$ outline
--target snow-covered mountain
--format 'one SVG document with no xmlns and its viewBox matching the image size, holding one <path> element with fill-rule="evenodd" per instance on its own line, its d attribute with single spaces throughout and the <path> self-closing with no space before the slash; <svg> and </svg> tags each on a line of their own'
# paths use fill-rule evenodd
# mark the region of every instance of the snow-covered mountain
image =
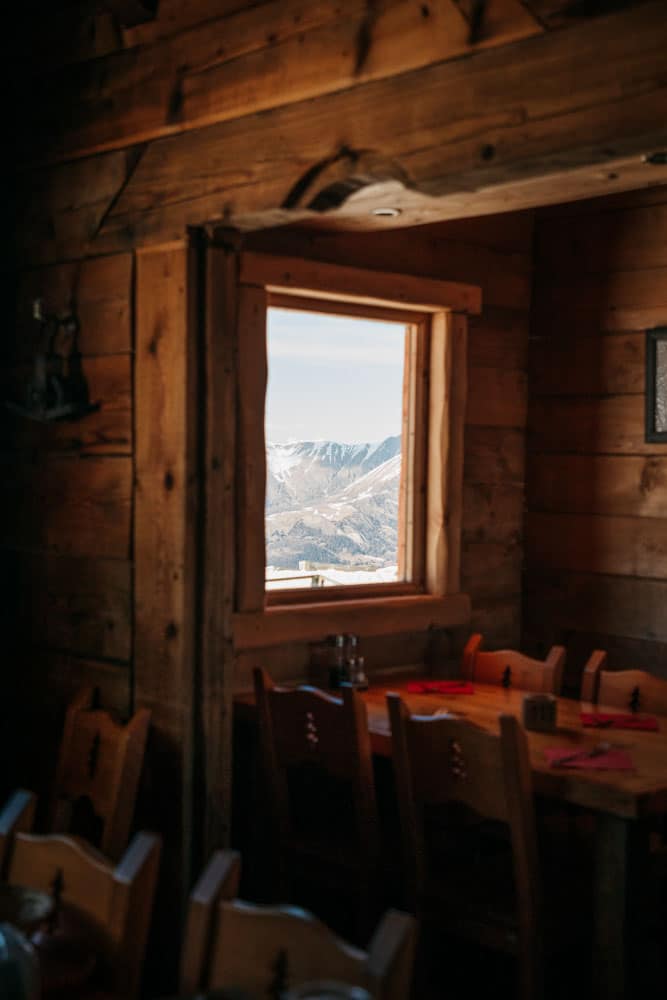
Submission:
<svg viewBox="0 0 667 1000">
<path fill-rule="evenodd" d="M 267 445 L 267 564 L 282 568 L 297 568 L 301 560 L 323 565 L 350 566 L 371 568 L 395 564 L 397 552 L 397 528 L 401 457 L 400 435 L 376 443 L 350 445 L 336 442 L 302 442 Z"/>
</svg>

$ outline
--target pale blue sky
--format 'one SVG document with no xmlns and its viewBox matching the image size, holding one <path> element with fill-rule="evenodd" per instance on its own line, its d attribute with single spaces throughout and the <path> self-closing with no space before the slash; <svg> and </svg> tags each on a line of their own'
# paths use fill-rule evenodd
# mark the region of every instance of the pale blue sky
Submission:
<svg viewBox="0 0 667 1000">
<path fill-rule="evenodd" d="M 401 433 L 402 389 L 405 325 L 271 307 L 268 311 L 267 330 L 269 373 L 266 408 L 266 437 L 269 442 L 280 443 L 295 440 L 332 440 L 347 443 L 373 442 Z"/>
</svg>

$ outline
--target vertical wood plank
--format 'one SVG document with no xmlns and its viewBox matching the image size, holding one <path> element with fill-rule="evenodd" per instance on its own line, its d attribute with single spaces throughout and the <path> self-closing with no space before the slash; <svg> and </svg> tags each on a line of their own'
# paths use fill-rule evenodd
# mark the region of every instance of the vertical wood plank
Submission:
<svg viewBox="0 0 667 1000">
<path fill-rule="evenodd" d="M 447 499 L 446 522 L 447 548 L 446 593 L 458 593 L 461 588 L 461 560 L 463 501 L 463 484 L 465 421 L 467 398 L 467 345 L 468 329 L 466 314 L 449 314 L 450 336 L 451 375 L 449 389 L 449 423 L 447 464 L 444 474 L 447 481 Z"/>
<path fill-rule="evenodd" d="M 264 606 L 266 552 L 265 547 L 266 444 L 264 419 L 267 378 L 266 335 L 267 296 L 264 287 L 241 285 L 240 290 L 238 324 L 238 429 L 239 451 L 237 457 L 238 495 L 238 522 L 237 544 L 242 555 L 238 558 L 237 603 L 239 611 L 260 611 Z"/>
<path fill-rule="evenodd" d="M 230 247 L 208 246 L 206 252 L 205 390 L 206 405 L 203 504 L 201 670 L 200 709 L 204 735 L 203 764 L 203 853 L 208 858 L 214 849 L 229 846 L 231 828 L 232 740 L 232 702 L 234 659 L 232 625 L 236 569 L 235 548 L 236 541 L 235 490 L 236 457 L 237 291 L 238 256 Z M 257 418 L 263 421 L 263 410 Z"/>
<path fill-rule="evenodd" d="M 426 584 L 429 592 L 435 595 L 458 592 L 460 588 L 463 465 L 464 455 L 465 412 L 467 395 L 467 324 L 465 315 L 443 312 L 434 315 L 432 319 L 428 444 Z"/>
<path fill-rule="evenodd" d="M 191 820 L 191 721 L 194 656 L 196 501 L 196 331 L 192 330 L 192 313 L 194 249 L 171 246 L 138 255 L 135 384 L 136 416 L 136 490 L 134 520 L 135 568 L 135 704 L 153 709 L 149 766 L 149 798 L 146 819 L 166 836 L 161 883 L 166 899 L 174 900 L 188 888 Z M 169 923 L 178 925 L 170 913 Z"/>
</svg>

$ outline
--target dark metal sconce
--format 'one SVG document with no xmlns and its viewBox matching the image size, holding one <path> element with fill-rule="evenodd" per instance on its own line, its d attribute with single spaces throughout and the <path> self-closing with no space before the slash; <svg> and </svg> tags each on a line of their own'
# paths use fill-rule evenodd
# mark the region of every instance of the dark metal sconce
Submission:
<svg viewBox="0 0 667 1000">
<path fill-rule="evenodd" d="M 667 443 L 667 326 L 646 331 L 646 374 L 645 397 L 646 401 L 645 438 L 646 442 L 656 442 Z"/>
<path fill-rule="evenodd" d="M 7 400 L 5 404 L 7 408 L 20 415 L 41 422 L 52 422 L 65 419 L 75 420 L 99 408 L 99 403 L 91 404 L 88 395 L 88 385 L 82 370 L 81 357 L 77 344 L 79 324 L 74 311 L 65 316 L 43 314 L 41 300 L 33 302 L 33 318 L 41 324 L 39 352 L 35 356 L 33 373 L 27 385 L 23 402 Z"/>
</svg>

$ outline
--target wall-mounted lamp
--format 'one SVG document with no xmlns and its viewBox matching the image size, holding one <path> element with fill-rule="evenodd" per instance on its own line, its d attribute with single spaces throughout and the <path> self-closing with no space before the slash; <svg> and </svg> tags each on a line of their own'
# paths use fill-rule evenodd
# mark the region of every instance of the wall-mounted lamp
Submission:
<svg viewBox="0 0 667 1000">
<path fill-rule="evenodd" d="M 75 420 L 99 408 L 99 403 L 91 404 L 89 400 L 87 382 L 82 370 L 81 357 L 77 344 L 79 324 L 74 310 L 63 316 L 44 314 L 41 299 L 33 301 L 33 319 L 40 324 L 39 346 L 35 357 L 33 373 L 27 384 L 23 403 L 9 400 L 4 403 L 8 409 L 27 418 L 41 422 L 50 422 L 66 419 Z"/>
</svg>

